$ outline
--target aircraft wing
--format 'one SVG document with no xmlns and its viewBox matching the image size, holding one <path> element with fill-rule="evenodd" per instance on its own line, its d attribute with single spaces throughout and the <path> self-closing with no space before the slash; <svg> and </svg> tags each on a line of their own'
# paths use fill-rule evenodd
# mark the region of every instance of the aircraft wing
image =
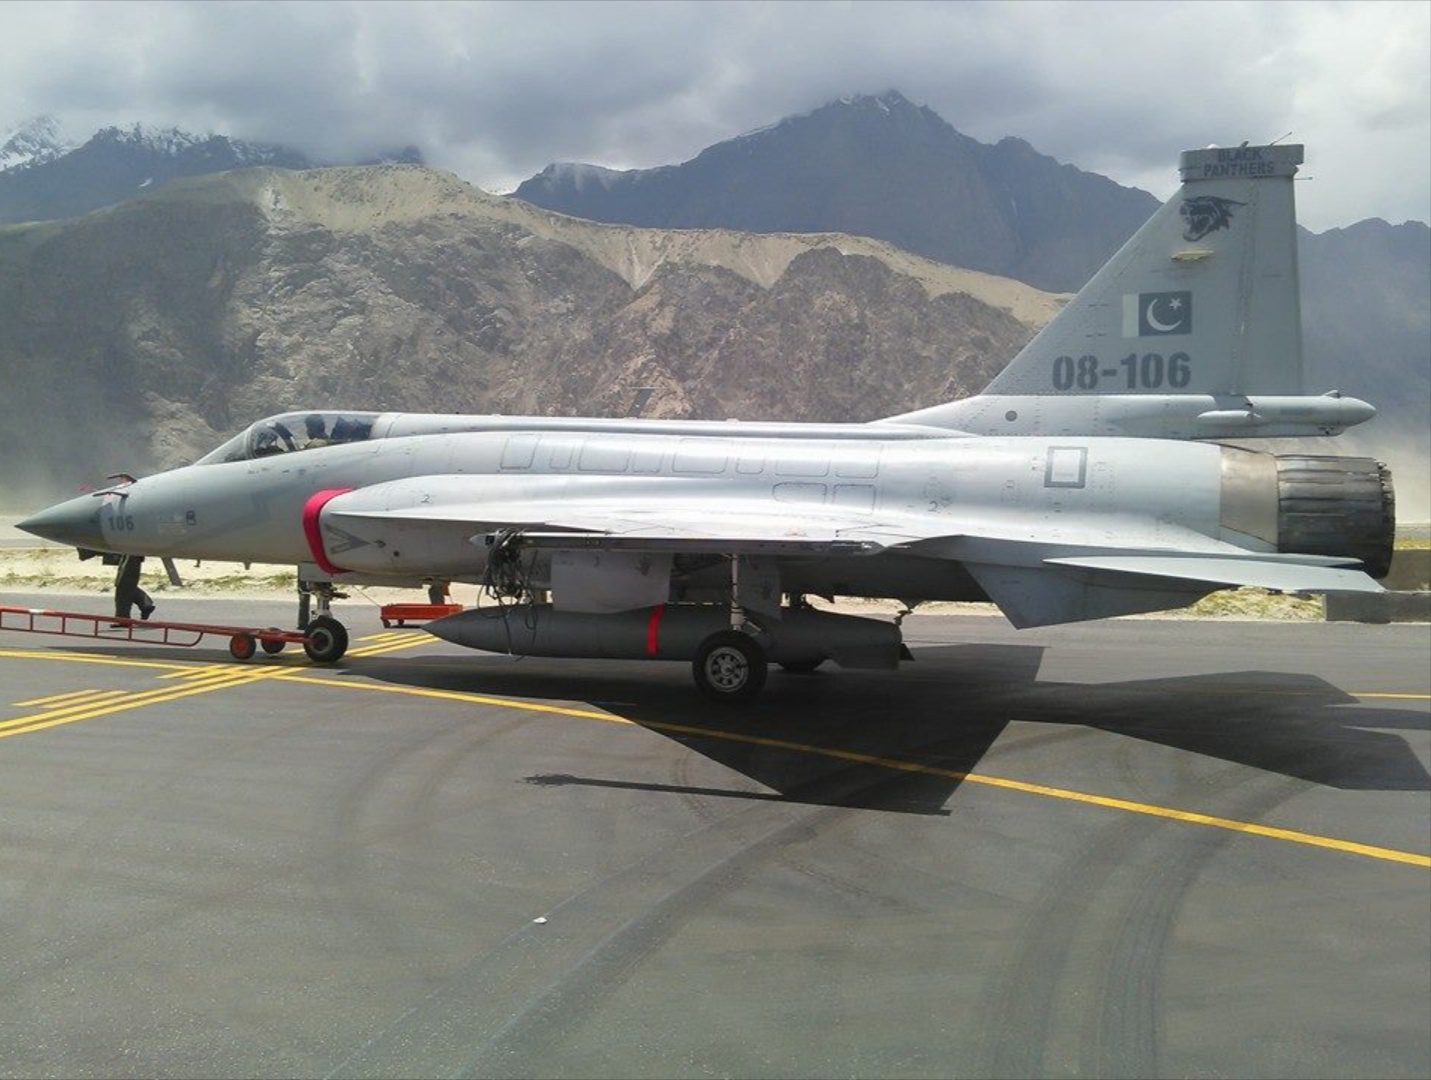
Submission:
<svg viewBox="0 0 1431 1080">
<path fill-rule="evenodd" d="M 888 545 L 918 538 L 919 533 L 876 521 L 868 514 L 815 505 L 791 505 L 773 513 L 768 502 L 749 504 L 739 500 L 717 500 L 692 506 L 663 504 L 646 506 L 627 504 L 617 508 L 597 506 L 563 507 L 550 529 L 529 525 L 523 528 L 523 541 L 538 546 L 565 548 L 584 547 L 624 550 L 789 554 L 873 554 Z"/>
<path fill-rule="evenodd" d="M 1293 593 L 1381 590 L 1353 559 L 1247 550 L 1197 533 L 1171 534 L 1166 526 L 1114 547 L 1094 522 L 1053 524 L 1044 518 L 951 513 L 923 513 L 701 493 L 660 483 L 555 484 L 551 478 L 505 478 L 475 490 L 470 478 L 453 478 L 450 486 L 423 481 L 402 481 L 337 497 L 323 519 L 340 528 L 385 523 L 414 533 L 439 524 L 481 546 L 518 532 L 523 544 L 555 550 L 640 554 L 725 554 L 823 557 L 872 555 L 883 552 L 960 562 L 1016 626 L 1027 627 L 1182 607 L 1219 588 L 1253 586 Z"/>
<path fill-rule="evenodd" d="M 715 498 L 694 503 L 626 496 L 608 499 L 521 500 L 517 499 L 359 511 L 335 508 L 341 516 L 394 521 L 468 523 L 473 529 L 474 543 L 503 532 L 520 532 L 524 544 L 555 549 L 588 549 L 690 553 L 852 555 L 873 554 L 889 544 L 919 539 L 919 532 L 874 520 L 869 513 L 809 504 L 791 504 L 773 512 L 770 502 Z"/>
<path fill-rule="evenodd" d="M 653 491 L 579 497 L 544 490 L 539 497 L 501 496 L 490 486 L 478 497 L 449 501 L 438 499 L 370 509 L 343 505 L 341 495 L 323 513 L 324 534 L 343 543 L 360 536 L 409 537 L 400 544 L 405 550 L 437 530 L 480 547 L 502 545 L 510 537 L 519 537 L 522 548 L 547 548 L 551 553 L 551 582 L 563 611 L 609 614 L 666 603 L 673 560 L 681 555 L 768 557 L 869 557 L 891 542 L 913 539 L 915 534 L 881 528 L 868 513 L 805 503 L 773 507 L 771 501 L 712 496 L 687 501 L 659 483 Z M 748 570 L 741 583 L 741 603 L 780 619 L 778 579 L 768 567 L 763 571 Z"/>
</svg>

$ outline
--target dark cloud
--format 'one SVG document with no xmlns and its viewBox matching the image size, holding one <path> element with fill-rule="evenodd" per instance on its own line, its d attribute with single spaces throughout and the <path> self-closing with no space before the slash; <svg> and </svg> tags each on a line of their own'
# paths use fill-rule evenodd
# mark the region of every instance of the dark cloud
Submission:
<svg viewBox="0 0 1431 1080">
<path fill-rule="evenodd" d="M 21 2 L 0 3 L 0 36 L 8 45 L 0 73 L 0 128 L 48 111 L 79 137 L 106 123 L 147 122 L 289 143 L 319 157 L 353 156 L 416 143 L 431 161 L 491 190 L 505 190 L 554 160 L 585 161 L 616 167 L 643 167 L 684 161 L 708 145 L 846 95 L 898 89 L 968 135 L 990 142 L 1011 134 L 1064 161 L 1164 195 L 1173 187 L 1177 152 L 1195 146 L 1290 137 L 1307 144 L 1314 183 L 1299 190 L 1302 220 L 1316 230 L 1379 215 L 1394 221 L 1431 218 L 1431 79 L 1425 42 L 1431 34 L 1431 4 L 1410 2 L 1036 2 L 626 2 L 405 3 Z"/>
</svg>

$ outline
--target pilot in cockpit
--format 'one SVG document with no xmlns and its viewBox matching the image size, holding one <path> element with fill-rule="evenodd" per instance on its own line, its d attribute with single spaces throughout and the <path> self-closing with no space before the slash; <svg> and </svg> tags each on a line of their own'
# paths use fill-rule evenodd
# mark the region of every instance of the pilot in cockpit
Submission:
<svg viewBox="0 0 1431 1080">
<path fill-rule="evenodd" d="M 307 416 L 305 420 L 306 438 L 304 449 L 313 448 L 330 445 L 331 441 L 328 437 L 324 418 L 320 415 L 315 413 Z"/>
</svg>

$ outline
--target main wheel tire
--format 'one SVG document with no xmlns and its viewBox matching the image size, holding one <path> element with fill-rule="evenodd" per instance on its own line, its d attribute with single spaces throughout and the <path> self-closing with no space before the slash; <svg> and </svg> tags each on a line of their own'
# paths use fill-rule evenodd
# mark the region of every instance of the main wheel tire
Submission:
<svg viewBox="0 0 1431 1080">
<path fill-rule="evenodd" d="M 343 656 L 348 646 L 348 635 L 344 625 L 329 616 L 320 616 L 310 622 L 305 632 L 307 639 L 304 645 L 305 652 L 311 660 L 317 663 L 334 663 Z"/>
<path fill-rule="evenodd" d="M 693 674 L 697 687 L 704 696 L 715 702 L 730 704 L 746 702 L 757 696 L 767 680 L 768 666 L 764 650 L 748 635 L 739 631 L 727 630 L 710 635 L 701 644 L 693 661 Z"/>
</svg>

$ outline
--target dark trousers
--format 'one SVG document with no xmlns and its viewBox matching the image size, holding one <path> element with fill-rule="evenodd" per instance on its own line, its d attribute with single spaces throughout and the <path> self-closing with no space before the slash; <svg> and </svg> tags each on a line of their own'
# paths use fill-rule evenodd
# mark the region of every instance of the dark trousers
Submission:
<svg viewBox="0 0 1431 1080">
<path fill-rule="evenodd" d="M 142 612 L 154 606 L 150 596 L 138 585 L 144 560 L 144 556 L 123 556 L 116 575 L 115 596 L 115 613 L 118 618 L 131 618 L 132 607 L 137 604 Z"/>
</svg>

